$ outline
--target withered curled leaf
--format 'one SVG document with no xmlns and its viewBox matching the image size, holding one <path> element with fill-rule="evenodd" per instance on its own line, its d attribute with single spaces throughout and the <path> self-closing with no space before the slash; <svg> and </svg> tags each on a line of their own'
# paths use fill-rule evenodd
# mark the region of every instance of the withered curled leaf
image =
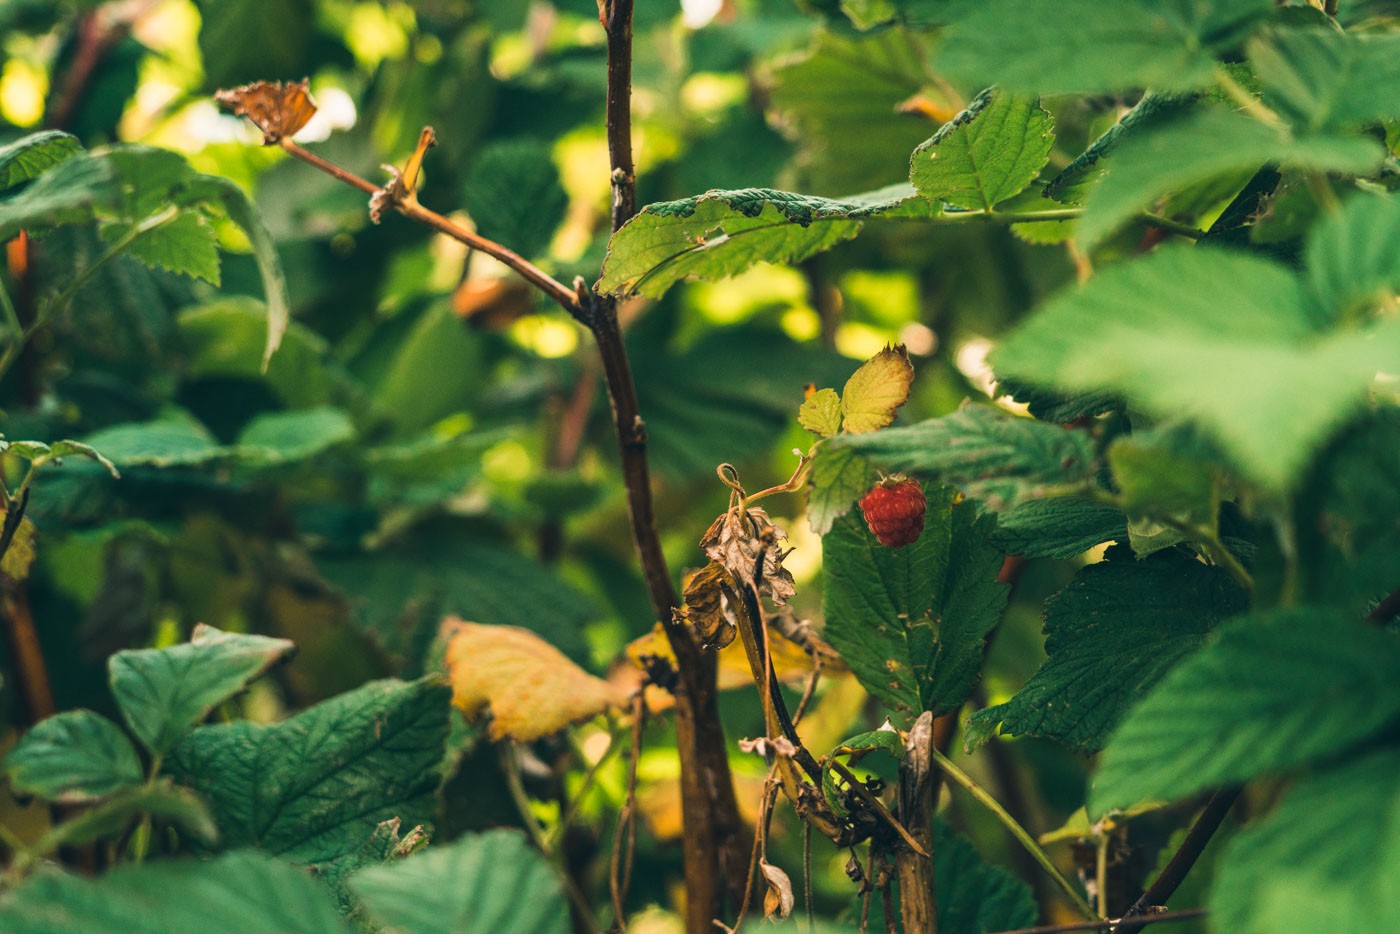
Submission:
<svg viewBox="0 0 1400 934">
<path fill-rule="evenodd" d="M 795 902 L 791 880 L 786 872 L 768 862 L 766 859 L 761 859 L 759 865 L 768 888 L 764 900 L 764 908 L 765 918 L 776 920 L 786 919 L 790 914 Z"/>
<path fill-rule="evenodd" d="M 271 145 L 286 137 L 290 137 L 303 128 L 318 109 L 310 96 L 307 78 L 299 82 L 256 82 L 228 90 L 219 90 L 215 95 L 216 102 L 236 116 L 245 116 L 263 131 L 264 145 Z"/>
<path fill-rule="evenodd" d="M 727 512 L 715 520 L 700 541 L 700 546 L 706 555 L 723 566 L 737 580 L 746 584 L 754 583 L 755 565 L 760 549 L 764 550 L 762 578 L 758 583 L 758 593 L 769 597 L 775 605 L 782 605 L 796 593 L 792 575 L 781 565 L 789 550 L 778 548 L 777 541 L 786 538 L 784 531 L 773 524 L 763 508 L 750 508 L 742 517 L 737 511 Z"/>
<path fill-rule="evenodd" d="M 737 633 L 739 593 L 741 585 L 725 567 L 717 561 L 711 561 L 706 567 L 692 575 L 686 583 L 683 594 L 685 606 L 684 617 L 695 629 L 703 645 L 721 649 L 732 643 Z"/>
</svg>

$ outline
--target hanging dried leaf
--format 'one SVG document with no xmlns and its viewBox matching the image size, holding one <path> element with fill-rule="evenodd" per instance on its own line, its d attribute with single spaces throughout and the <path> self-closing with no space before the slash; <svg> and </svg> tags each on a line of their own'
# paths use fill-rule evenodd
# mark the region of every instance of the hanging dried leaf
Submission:
<svg viewBox="0 0 1400 934">
<path fill-rule="evenodd" d="M 308 80 L 298 82 L 257 82 L 228 90 L 221 90 L 215 93 L 215 101 L 236 116 L 245 116 L 263 131 L 265 145 L 271 145 L 286 137 L 290 137 L 303 128 L 318 109 L 309 94 Z"/>
<path fill-rule="evenodd" d="M 734 641 L 737 632 L 739 605 L 739 584 L 725 567 L 716 561 L 711 561 L 706 567 L 690 576 L 683 593 L 685 606 L 683 616 L 695 629 L 705 647 L 724 648 Z"/>
<path fill-rule="evenodd" d="M 906 347 L 902 344 L 894 347 L 887 347 L 858 368 L 845 385 L 841 400 L 844 415 L 843 430 L 848 433 L 865 433 L 884 427 L 893 421 L 895 410 L 907 401 L 914 374 Z"/>
<path fill-rule="evenodd" d="M 453 688 L 453 704 L 473 719 L 490 712 L 489 736 L 495 741 L 506 737 L 521 743 L 534 740 L 628 702 L 626 690 L 587 673 L 534 633 L 517 627 L 481 625 L 450 617 L 442 625 L 449 679 Z"/>
<path fill-rule="evenodd" d="M 765 918 L 779 921 L 788 918 L 795 903 L 792 883 L 787 873 L 761 858 L 759 865 L 768 887 L 764 900 L 764 908 Z"/>
<path fill-rule="evenodd" d="M 782 567 L 782 561 L 790 551 L 778 547 L 777 542 L 786 537 L 782 529 L 775 527 L 764 510 L 756 507 L 748 510 L 743 518 L 734 510 L 717 518 L 700 541 L 700 546 L 707 556 L 719 563 L 740 583 L 753 583 L 755 565 L 760 549 L 764 549 L 763 574 L 758 586 L 759 594 L 768 596 L 776 605 L 782 605 L 796 593 L 792 575 Z"/>
</svg>

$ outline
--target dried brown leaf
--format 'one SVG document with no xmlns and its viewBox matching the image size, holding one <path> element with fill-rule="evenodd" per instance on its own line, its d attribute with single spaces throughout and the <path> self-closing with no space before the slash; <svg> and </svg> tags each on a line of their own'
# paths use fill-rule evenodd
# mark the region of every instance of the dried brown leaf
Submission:
<svg viewBox="0 0 1400 934">
<path fill-rule="evenodd" d="M 787 873 L 761 858 L 759 865 L 768 888 L 764 900 L 765 919 L 782 920 L 789 916 L 795 903 L 795 899 L 791 880 Z"/>
<path fill-rule="evenodd" d="M 599 714 L 611 707 L 625 707 L 628 695 L 624 689 L 585 672 L 549 643 L 530 631 L 516 627 L 481 625 L 450 617 L 442 625 L 448 671 L 453 691 L 453 703 L 471 719 L 490 713 L 489 736 L 494 740 L 509 738 L 518 742 L 532 741 Z"/>
<path fill-rule="evenodd" d="M 741 517 L 737 511 L 729 511 L 715 520 L 700 541 L 700 546 L 707 556 L 720 564 L 742 583 L 753 583 L 755 566 L 760 549 L 764 550 L 763 574 L 758 589 L 760 594 L 768 597 L 777 605 L 782 605 L 796 593 L 792 574 L 782 567 L 782 562 L 788 552 L 778 547 L 777 542 L 786 537 L 784 531 L 773 524 L 763 509 L 754 507 Z"/>
<path fill-rule="evenodd" d="M 263 131 L 265 145 L 270 145 L 285 137 L 290 137 L 303 128 L 318 109 L 309 94 L 308 80 L 297 82 L 257 82 L 228 90 L 219 90 L 215 95 L 216 102 L 237 116 L 245 116 Z"/>
</svg>

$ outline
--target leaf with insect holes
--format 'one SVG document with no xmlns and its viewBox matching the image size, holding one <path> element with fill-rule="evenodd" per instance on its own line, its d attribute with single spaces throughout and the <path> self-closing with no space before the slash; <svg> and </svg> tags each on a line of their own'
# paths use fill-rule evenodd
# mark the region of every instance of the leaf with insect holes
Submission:
<svg viewBox="0 0 1400 934">
<path fill-rule="evenodd" d="M 905 345 L 901 344 L 893 347 L 889 346 L 860 366 L 845 384 L 841 399 L 844 431 L 851 434 L 871 432 L 890 424 L 894 418 L 894 411 L 907 401 L 914 374 Z"/>
<path fill-rule="evenodd" d="M 798 419 L 801 426 L 823 438 L 831 438 L 841 429 L 841 397 L 834 389 L 825 388 L 814 392 L 802 403 L 798 413 Z"/>
<path fill-rule="evenodd" d="M 509 739 L 526 743 L 558 732 L 570 725 L 593 717 L 612 707 L 627 704 L 626 690 L 585 672 L 545 640 L 527 630 L 514 627 L 482 625 L 450 617 L 443 624 L 442 630 L 446 643 L 446 661 L 453 692 L 452 702 L 471 719 L 490 711 L 490 735 L 493 740 Z"/>
</svg>

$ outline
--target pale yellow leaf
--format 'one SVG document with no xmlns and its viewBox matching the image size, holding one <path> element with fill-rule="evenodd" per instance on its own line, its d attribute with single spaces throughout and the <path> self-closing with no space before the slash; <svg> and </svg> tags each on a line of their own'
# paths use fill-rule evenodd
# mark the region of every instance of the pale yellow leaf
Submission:
<svg viewBox="0 0 1400 934">
<path fill-rule="evenodd" d="M 841 398 L 833 389 L 825 388 L 814 392 L 805 400 L 799 409 L 798 416 L 799 423 L 806 429 L 823 438 L 833 437 L 841 428 Z"/>
<path fill-rule="evenodd" d="M 599 714 L 611 707 L 622 707 L 628 702 L 624 689 L 585 672 L 549 643 L 530 631 L 516 627 L 481 625 L 450 617 L 443 624 L 449 678 L 453 689 L 453 704 L 474 720 L 490 711 L 489 736 L 494 740 L 509 738 L 518 742 L 532 741 Z"/>
<path fill-rule="evenodd" d="M 841 402 L 844 415 L 843 430 L 848 433 L 862 433 L 876 430 L 891 423 L 896 409 L 905 403 L 908 397 L 914 374 L 905 346 L 901 344 L 894 347 L 887 347 L 862 365 L 849 379 L 843 390 Z"/>
</svg>

